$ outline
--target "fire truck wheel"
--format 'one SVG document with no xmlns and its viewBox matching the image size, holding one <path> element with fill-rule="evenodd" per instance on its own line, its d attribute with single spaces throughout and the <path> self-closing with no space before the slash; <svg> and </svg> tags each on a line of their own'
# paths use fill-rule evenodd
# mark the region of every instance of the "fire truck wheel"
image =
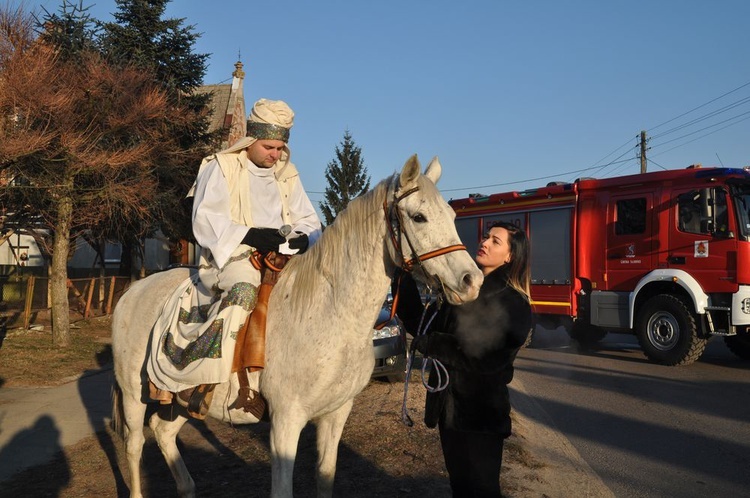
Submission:
<svg viewBox="0 0 750 498">
<path fill-rule="evenodd" d="M 741 359 L 750 360 L 750 332 L 747 331 L 737 332 L 737 335 L 724 337 L 724 340 L 729 350 Z"/>
<path fill-rule="evenodd" d="M 636 323 L 636 334 L 640 345 L 646 356 L 651 360 L 669 366 L 690 364 L 697 360 L 704 351 L 707 340 L 701 337 L 694 315 L 683 300 L 676 296 L 667 294 L 661 294 L 653 297 L 647 301 L 638 313 Z"/>
</svg>

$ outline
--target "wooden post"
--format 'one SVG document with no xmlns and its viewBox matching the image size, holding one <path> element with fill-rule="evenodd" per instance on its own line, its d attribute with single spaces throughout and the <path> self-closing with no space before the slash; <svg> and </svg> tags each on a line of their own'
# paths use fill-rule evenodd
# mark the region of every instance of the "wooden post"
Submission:
<svg viewBox="0 0 750 498">
<path fill-rule="evenodd" d="M 73 294 L 75 296 L 77 305 L 76 310 L 83 314 L 85 307 L 85 302 L 83 298 L 83 294 L 79 291 L 72 280 L 68 278 L 67 285 L 70 290 Z"/>
<path fill-rule="evenodd" d="M 112 313 L 112 305 L 116 282 L 116 277 L 112 276 L 109 290 L 107 303 L 105 311 L 108 315 Z"/>
<path fill-rule="evenodd" d="M 30 324 L 31 312 L 35 282 L 35 277 L 32 275 L 28 277 L 27 283 L 27 287 L 25 299 L 24 316 L 24 328 L 29 329 Z"/>
<path fill-rule="evenodd" d="M 91 305 L 95 283 L 95 278 L 91 278 L 89 285 L 89 288 L 87 294 L 87 298 L 84 313 L 84 319 L 87 319 L 89 317 Z"/>
</svg>

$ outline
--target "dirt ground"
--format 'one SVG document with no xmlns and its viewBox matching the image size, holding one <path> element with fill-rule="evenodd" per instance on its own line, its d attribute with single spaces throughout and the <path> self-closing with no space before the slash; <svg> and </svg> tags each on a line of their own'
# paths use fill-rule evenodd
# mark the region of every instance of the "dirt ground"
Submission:
<svg viewBox="0 0 750 498">
<path fill-rule="evenodd" d="M 405 390 L 404 384 L 390 384 L 381 380 L 373 380 L 355 400 L 353 411 L 346 425 L 340 445 L 334 495 L 338 497 L 449 497 L 450 490 L 436 430 L 427 429 L 422 422 L 425 391 L 418 370 L 414 370 L 406 394 L 406 410 L 415 423 L 410 428 L 401 421 L 401 413 Z M 209 419 L 204 422 L 194 420 L 188 423 L 179 435 L 180 448 L 197 486 L 198 496 L 227 498 L 237 496 L 264 497 L 270 494 L 269 425 L 233 426 Z M 0 497 L 128 497 L 127 478 L 128 473 L 122 440 L 107 430 L 67 448 L 51 463 L 22 472 L 0 485 Z M 505 496 L 522 498 L 546 496 L 540 490 L 549 484 L 542 481 L 544 465 L 524 449 L 523 425 L 518 425 L 514 435 L 506 441 L 501 482 Z M 142 460 L 142 482 L 146 497 L 177 497 L 174 482 L 149 430 Z M 315 428 L 309 425 L 302 433 L 294 475 L 295 497 L 315 497 Z M 5 375 L 8 385 L 18 385 L 18 379 L 10 379 Z M 99 361 L 105 355 L 100 349 L 97 354 Z M 101 343 L 101 331 L 94 334 Z"/>
</svg>

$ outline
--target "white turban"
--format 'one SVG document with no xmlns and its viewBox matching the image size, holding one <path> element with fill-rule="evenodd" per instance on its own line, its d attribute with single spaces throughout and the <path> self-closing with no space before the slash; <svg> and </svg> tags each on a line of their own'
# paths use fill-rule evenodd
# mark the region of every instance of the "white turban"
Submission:
<svg viewBox="0 0 750 498">
<path fill-rule="evenodd" d="M 250 113 L 249 121 L 274 125 L 290 129 L 293 125 L 294 113 L 288 105 L 284 102 L 279 100 L 275 101 L 264 99 L 260 99 L 254 105 Z"/>
<path fill-rule="evenodd" d="M 244 137 L 227 149 L 220 152 L 225 153 L 237 152 L 251 146 L 257 139 L 280 139 L 287 143 L 288 140 L 289 130 L 293 125 L 294 113 L 290 107 L 284 102 L 280 100 L 259 99 L 254 105 L 250 112 L 250 116 L 247 123 L 248 129 L 248 136 Z M 254 128 L 253 123 L 258 123 L 262 126 Z M 271 125 L 264 128 L 262 125 Z"/>
</svg>

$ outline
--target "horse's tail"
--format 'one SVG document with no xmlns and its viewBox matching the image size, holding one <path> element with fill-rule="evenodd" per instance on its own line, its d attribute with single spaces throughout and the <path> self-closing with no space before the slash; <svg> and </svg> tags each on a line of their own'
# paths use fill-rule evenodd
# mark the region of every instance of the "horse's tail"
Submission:
<svg viewBox="0 0 750 498">
<path fill-rule="evenodd" d="M 123 400 L 122 401 L 123 396 L 122 391 L 116 379 L 114 379 L 112 387 L 112 407 L 111 428 L 120 438 L 124 439 L 125 435 Z"/>
</svg>

